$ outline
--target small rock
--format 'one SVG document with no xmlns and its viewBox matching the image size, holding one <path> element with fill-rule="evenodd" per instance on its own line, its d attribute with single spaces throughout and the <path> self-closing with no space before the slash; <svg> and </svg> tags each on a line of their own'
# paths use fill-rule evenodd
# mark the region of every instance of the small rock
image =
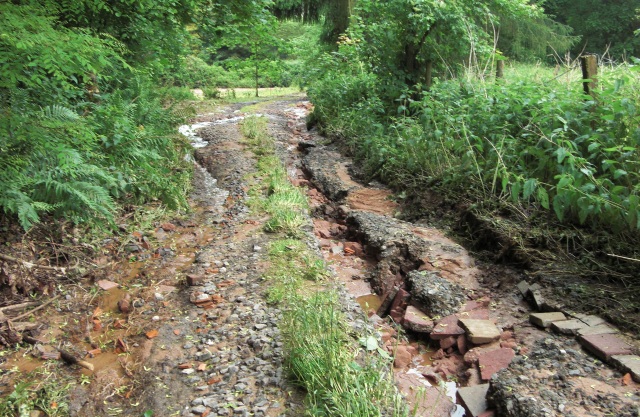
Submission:
<svg viewBox="0 0 640 417">
<path fill-rule="evenodd" d="M 200 285 L 204 282 L 205 278 L 204 276 L 200 275 L 187 274 L 186 276 L 187 284 L 190 286 L 196 286 Z"/>
<path fill-rule="evenodd" d="M 395 368 L 404 368 L 411 364 L 411 355 L 408 351 L 406 346 L 401 345 L 396 348 L 394 363 Z"/>
<path fill-rule="evenodd" d="M 116 283 L 111 281 L 105 280 L 99 280 L 98 282 L 97 280 L 97 285 L 102 289 L 106 291 L 119 286 L 120 285 Z"/>
<path fill-rule="evenodd" d="M 197 406 L 192 408 L 191 411 L 193 413 L 198 415 L 202 415 L 206 413 L 209 410 L 203 405 L 199 405 Z"/>
<path fill-rule="evenodd" d="M 489 384 L 479 385 L 459 388 L 457 394 L 459 400 L 466 412 L 465 416 L 470 417 L 477 417 L 488 409 L 486 398 L 486 395 L 489 388 Z"/>
</svg>

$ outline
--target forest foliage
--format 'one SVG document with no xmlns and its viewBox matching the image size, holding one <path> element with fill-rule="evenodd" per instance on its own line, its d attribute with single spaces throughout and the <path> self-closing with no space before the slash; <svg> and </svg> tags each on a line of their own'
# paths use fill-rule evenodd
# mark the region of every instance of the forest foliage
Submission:
<svg viewBox="0 0 640 417">
<path fill-rule="evenodd" d="M 0 3 L 0 150 L 0 207 L 27 229 L 46 214 L 109 223 L 121 205 L 159 199 L 174 207 L 184 207 L 189 174 L 184 158 L 189 149 L 172 131 L 178 119 L 157 86 L 201 88 L 214 94 L 217 87 L 307 86 L 316 107 L 315 115 L 327 132 L 345 139 L 373 173 L 392 183 L 457 185 L 486 197 L 493 196 L 550 210 L 562 221 L 607 226 L 619 231 L 638 228 L 638 74 L 631 65 L 601 78 L 598 94 L 587 98 L 580 93 L 579 78 L 570 86 L 551 75 L 543 84 L 521 77 L 494 82 L 493 71 L 498 61 L 543 60 L 586 48 L 633 58 L 639 38 L 632 35 L 639 15 L 631 2 L 618 2 L 614 8 L 588 2 L 505 0 L 440 1 L 436 0 L 264 0 L 247 2 L 190 0 L 111 2 L 104 0 L 22 1 Z"/>
<path fill-rule="evenodd" d="M 496 36 L 503 22 L 522 21 L 536 24 L 546 19 L 541 9 L 524 1 L 494 0 L 448 2 L 396 0 L 387 2 L 359 0 L 351 24 L 335 53 L 325 55 L 308 93 L 317 107 L 314 114 L 329 134 L 342 138 L 366 165 L 370 174 L 402 188 L 438 187 L 480 200 L 501 199 L 533 209 L 553 212 L 559 221 L 605 228 L 621 233 L 640 230 L 640 188 L 638 158 L 640 147 L 640 79 L 637 66 L 624 66 L 600 76 L 598 92 L 589 97 L 582 93 L 580 75 L 567 85 L 550 72 L 547 80 L 540 82 L 520 77 L 495 81 L 493 74 L 496 63 L 506 58 L 497 47 Z"/>
</svg>

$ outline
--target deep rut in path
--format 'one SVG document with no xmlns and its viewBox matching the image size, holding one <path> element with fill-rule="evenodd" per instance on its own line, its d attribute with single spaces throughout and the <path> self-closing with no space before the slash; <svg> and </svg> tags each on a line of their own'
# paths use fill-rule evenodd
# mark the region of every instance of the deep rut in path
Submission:
<svg viewBox="0 0 640 417">
<path fill-rule="evenodd" d="M 468 415 L 478 416 L 487 407 L 507 416 L 529 416 L 638 415 L 638 385 L 584 351 L 573 335 L 556 334 L 530 324 L 529 290 L 523 286 L 524 273 L 501 265 L 479 263 L 463 248 L 438 229 L 427 225 L 401 222 L 393 217 L 402 210 L 392 199 L 391 192 L 379 184 L 358 183 L 357 168 L 325 139 L 312 132 L 306 132 L 300 122 L 290 128 L 299 145 L 290 158 L 292 183 L 307 187 L 313 211 L 315 232 L 326 260 L 330 261 L 338 276 L 377 326 L 384 347 L 396 357 L 394 363 L 398 385 L 419 415 L 464 415 L 463 404 Z M 554 303 L 568 316 L 577 317 L 583 327 L 590 319 L 603 320 L 574 313 L 568 308 L 548 299 L 541 307 L 544 311 L 554 310 Z M 616 330 L 610 325 L 604 329 L 596 327 L 581 328 L 584 333 L 611 333 Z M 628 353 L 638 352 L 633 339 L 621 336 L 619 340 L 628 344 Z M 489 405 L 483 404 L 488 390 Z M 456 387 L 462 388 L 456 397 Z"/>
</svg>

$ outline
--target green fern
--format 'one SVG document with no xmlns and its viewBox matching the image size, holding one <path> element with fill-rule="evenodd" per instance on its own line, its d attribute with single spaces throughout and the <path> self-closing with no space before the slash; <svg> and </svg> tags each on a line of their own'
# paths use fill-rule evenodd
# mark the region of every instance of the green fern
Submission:
<svg viewBox="0 0 640 417">
<path fill-rule="evenodd" d="M 58 120 L 61 121 L 76 121 L 80 119 L 80 116 L 72 110 L 68 108 L 57 104 L 53 104 L 55 105 L 48 106 L 42 109 L 42 114 L 45 118 Z"/>
</svg>

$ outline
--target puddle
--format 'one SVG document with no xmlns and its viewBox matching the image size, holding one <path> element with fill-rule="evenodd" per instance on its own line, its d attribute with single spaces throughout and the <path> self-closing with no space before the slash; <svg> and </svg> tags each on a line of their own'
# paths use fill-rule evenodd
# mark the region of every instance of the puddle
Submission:
<svg viewBox="0 0 640 417">
<path fill-rule="evenodd" d="M 357 300 L 364 312 L 374 311 L 374 312 L 378 310 L 382 303 L 381 297 L 375 294 L 370 294 L 358 297 L 357 296 Z"/>
<path fill-rule="evenodd" d="M 103 292 L 98 301 L 98 305 L 103 312 L 118 312 L 117 303 L 124 298 L 127 292 L 118 287 Z"/>
<path fill-rule="evenodd" d="M 14 355 L 7 360 L 2 367 L 8 371 L 15 369 L 23 373 L 29 373 L 35 370 L 44 363 L 44 361 L 31 356 L 23 355 L 18 356 Z"/>
</svg>

